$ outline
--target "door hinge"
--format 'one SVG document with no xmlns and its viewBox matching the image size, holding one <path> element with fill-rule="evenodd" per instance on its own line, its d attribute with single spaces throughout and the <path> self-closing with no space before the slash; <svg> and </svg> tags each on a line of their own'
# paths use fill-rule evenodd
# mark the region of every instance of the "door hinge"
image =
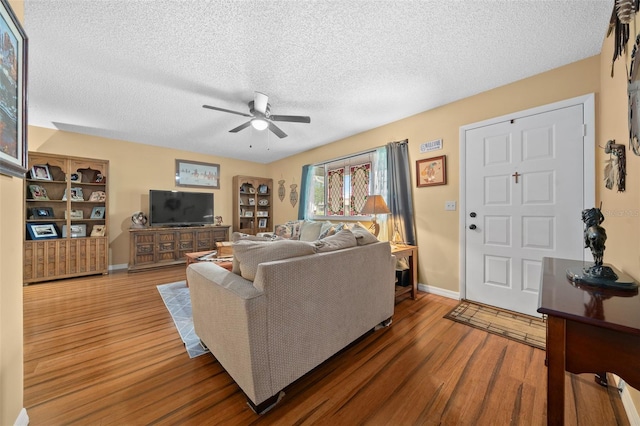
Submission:
<svg viewBox="0 0 640 426">
<path fill-rule="evenodd" d="M 585 123 L 583 123 L 582 128 L 582 136 L 585 137 L 587 136 L 587 124 Z"/>
</svg>

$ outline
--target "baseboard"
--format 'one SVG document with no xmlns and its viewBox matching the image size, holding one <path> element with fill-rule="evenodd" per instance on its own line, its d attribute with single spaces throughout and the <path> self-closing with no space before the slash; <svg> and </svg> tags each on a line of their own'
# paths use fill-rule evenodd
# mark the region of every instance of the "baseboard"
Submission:
<svg viewBox="0 0 640 426">
<path fill-rule="evenodd" d="M 635 426 L 640 426 L 640 415 L 637 409 L 634 404 L 629 391 L 628 386 L 624 380 L 617 376 L 618 375 L 613 374 L 615 384 L 621 391 L 621 399 L 627 415 L 630 425 Z"/>
<path fill-rule="evenodd" d="M 429 293 L 449 298 L 457 300 L 460 300 L 460 293 L 436 287 L 423 284 L 418 284 L 418 290 L 420 291 Z"/>
<path fill-rule="evenodd" d="M 126 269 L 128 268 L 128 264 L 117 264 L 115 265 L 110 265 L 108 268 L 109 271 L 113 271 L 117 270 Z"/>
<path fill-rule="evenodd" d="M 22 408 L 14 424 L 14 426 L 28 426 L 29 424 L 29 418 L 27 413 L 26 408 Z"/>
</svg>

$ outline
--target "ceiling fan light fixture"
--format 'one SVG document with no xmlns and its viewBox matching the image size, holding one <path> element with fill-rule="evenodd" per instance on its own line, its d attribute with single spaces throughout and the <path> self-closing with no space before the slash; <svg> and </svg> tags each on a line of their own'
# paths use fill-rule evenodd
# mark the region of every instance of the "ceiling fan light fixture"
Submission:
<svg viewBox="0 0 640 426">
<path fill-rule="evenodd" d="M 259 118 L 255 118 L 251 120 L 251 124 L 253 128 L 260 131 L 264 130 L 268 127 L 268 123 L 266 120 Z"/>
</svg>

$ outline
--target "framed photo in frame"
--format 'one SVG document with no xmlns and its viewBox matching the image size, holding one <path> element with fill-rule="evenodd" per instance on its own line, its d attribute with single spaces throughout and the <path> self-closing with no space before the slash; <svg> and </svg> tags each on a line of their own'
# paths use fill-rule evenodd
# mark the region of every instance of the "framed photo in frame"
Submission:
<svg viewBox="0 0 640 426">
<path fill-rule="evenodd" d="M 175 180 L 176 186 L 191 187 L 205 187 L 213 189 L 220 189 L 220 165 L 218 164 L 176 159 L 175 162 Z"/>
<path fill-rule="evenodd" d="M 83 189 L 80 187 L 73 187 L 71 188 L 70 189 L 71 197 L 71 201 L 84 201 Z M 67 200 L 67 191 L 65 188 L 65 192 L 62 199 L 63 201 Z"/>
<path fill-rule="evenodd" d="M 265 218 L 260 218 L 258 222 L 258 227 L 261 228 L 266 228 L 267 226 L 267 219 Z"/>
<path fill-rule="evenodd" d="M 73 238 L 86 237 L 86 224 L 72 224 L 74 225 L 70 225 L 70 237 Z M 63 225 L 62 230 L 62 236 L 64 239 L 67 235 L 67 225 Z"/>
<path fill-rule="evenodd" d="M 28 239 L 32 240 L 36 240 L 49 239 L 59 238 L 58 230 L 53 223 L 43 224 L 45 223 L 28 223 L 26 226 Z"/>
<path fill-rule="evenodd" d="M 421 187 L 442 185 L 446 185 L 446 155 L 419 160 L 416 161 L 416 171 L 417 187 Z"/>
<path fill-rule="evenodd" d="M 29 185 L 28 188 L 31 199 L 36 200 L 49 200 L 46 189 L 43 187 L 39 185 Z"/>
<path fill-rule="evenodd" d="M 105 207 L 101 206 L 99 207 L 93 207 L 90 218 L 93 219 L 104 219 L 105 217 Z"/>
<path fill-rule="evenodd" d="M 106 230 L 106 225 L 95 225 L 92 228 L 90 236 L 105 236 Z"/>
<path fill-rule="evenodd" d="M 0 86 L 0 100 L 3 105 L 2 110 L 6 113 L 0 114 L 0 121 L 3 131 L 0 140 L 0 173 L 5 175 L 24 178 L 27 171 L 27 144 L 26 135 L 27 87 L 26 70 L 28 43 L 26 35 L 7 0 L 0 0 L 0 32 L 3 42 L 3 59 L 0 63 L 2 74 L 6 76 L 6 82 Z"/>
<path fill-rule="evenodd" d="M 96 202 L 101 202 L 106 201 L 106 193 L 103 191 L 94 191 L 90 194 L 89 201 Z"/>
<path fill-rule="evenodd" d="M 50 171 L 48 165 L 33 165 L 30 171 L 30 175 L 31 179 L 42 180 L 46 180 L 51 181 L 52 179 Z"/>
<path fill-rule="evenodd" d="M 30 209 L 30 217 L 33 219 L 49 219 L 54 218 L 54 213 L 52 208 L 50 207 L 33 207 L 31 208 Z"/>
</svg>

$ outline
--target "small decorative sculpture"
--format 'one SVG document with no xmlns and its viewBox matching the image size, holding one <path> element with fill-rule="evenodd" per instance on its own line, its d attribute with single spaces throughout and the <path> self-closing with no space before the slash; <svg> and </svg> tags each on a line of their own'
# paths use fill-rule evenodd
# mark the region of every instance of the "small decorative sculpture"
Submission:
<svg viewBox="0 0 640 426">
<path fill-rule="evenodd" d="M 215 216 L 215 226 L 221 226 L 223 224 L 223 220 L 222 216 Z"/>
<path fill-rule="evenodd" d="M 584 237 L 585 248 L 590 248 L 594 259 L 594 266 L 585 269 L 586 274 L 593 277 L 615 280 L 618 278 L 611 268 L 603 265 L 603 258 L 607 236 L 605 229 L 599 225 L 604 221 L 604 217 L 600 209 L 595 207 L 590 209 L 586 209 L 582 211 L 582 219 L 585 224 Z"/>
<path fill-rule="evenodd" d="M 632 290 L 637 292 L 638 285 L 632 277 L 610 266 L 604 266 L 603 261 L 605 248 L 605 244 L 607 237 L 605 229 L 601 225 L 605 218 L 601 211 L 601 208 L 594 208 L 582 210 L 582 220 L 585 225 L 584 233 L 583 235 L 585 247 L 590 249 L 594 259 L 594 264 L 588 267 L 570 268 L 566 271 L 566 275 L 573 285 L 586 291 L 597 291 L 602 288 L 609 289 L 618 289 L 627 291 Z M 598 304 L 602 302 L 603 298 L 596 298 L 592 305 L 586 306 L 587 310 L 587 315 L 592 315 L 595 317 L 600 316 Z"/>
<path fill-rule="evenodd" d="M 141 211 L 138 211 L 133 214 L 131 218 L 132 223 L 131 228 L 143 228 L 146 226 L 147 222 L 147 218 L 145 214 Z"/>
</svg>

